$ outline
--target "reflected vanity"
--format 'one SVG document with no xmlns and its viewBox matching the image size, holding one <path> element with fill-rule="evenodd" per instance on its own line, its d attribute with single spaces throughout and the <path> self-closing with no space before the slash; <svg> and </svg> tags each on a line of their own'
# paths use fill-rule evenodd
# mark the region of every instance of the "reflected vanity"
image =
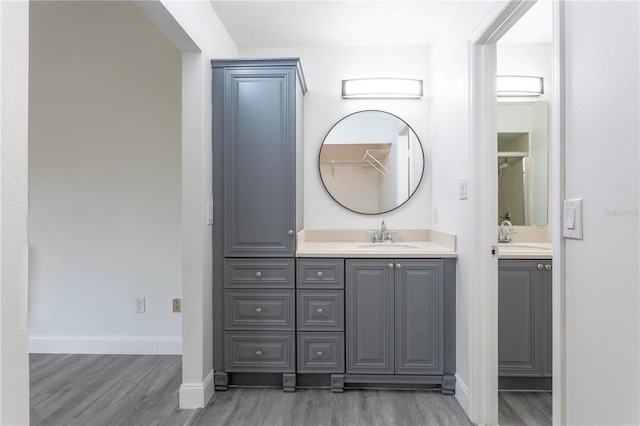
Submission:
<svg viewBox="0 0 640 426">
<path fill-rule="evenodd" d="M 550 242 L 529 242 L 520 240 L 514 243 L 508 238 L 501 240 L 508 226 L 502 226 L 498 241 L 505 244 L 499 244 L 498 281 L 498 389 L 503 390 L 552 390 L 552 247 Z M 545 227 L 548 223 L 548 103 L 544 101 L 529 102 L 498 102 L 498 225 L 508 220 L 515 226 L 526 227 Z M 521 235 L 525 233 L 524 228 L 520 228 Z"/>
<path fill-rule="evenodd" d="M 394 115 L 387 112 L 375 110 L 368 110 L 354 113 L 343 118 L 333 126 L 324 139 L 319 156 L 319 168 L 322 181 L 327 191 L 339 204 L 352 211 L 364 214 L 380 214 L 393 210 L 405 203 L 415 192 L 422 178 L 424 170 L 424 156 L 421 143 L 413 130 L 406 122 Z"/>
</svg>

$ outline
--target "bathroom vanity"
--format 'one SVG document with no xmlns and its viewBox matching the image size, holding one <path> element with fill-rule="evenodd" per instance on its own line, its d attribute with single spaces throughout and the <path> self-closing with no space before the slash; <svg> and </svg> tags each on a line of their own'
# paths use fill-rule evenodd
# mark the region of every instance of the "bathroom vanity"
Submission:
<svg viewBox="0 0 640 426">
<path fill-rule="evenodd" d="M 499 285 L 499 310 L 498 314 L 499 330 L 499 389 L 540 390 L 551 390 L 552 370 L 552 317 L 551 312 L 552 298 L 551 273 L 552 265 L 550 244 L 515 244 L 500 246 L 500 253 L 498 277 Z"/>
<path fill-rule="evenodd" d="M 225 390 L 231 385 L 281 385 L 285 391 L 295 391 L 297 386 L 323 386 L 339 393 L 351 385 L 438 388 L 448 395 L 455 391 L 455 236 L 425 229 L 383 232 L 384 238 L 375 239 L 365 230 L 316 231 L 302 229 L 302 99 L 307 88 L 298 58 L 213 60 L 213 285 L 214 389 Z M 327 181 L 345 174 L 352 179 L 363 170 L 383 184 L 372 186 L 369 197 L 378 201 L 362 206 L 344 206 L 354 211 L 366 208 L 368 214 L 384 213 L 401 205 L 414 193 L 423 175 L 424 158 L 417 135 L 398 117 L 378 111 L 367 111 L 349 116 L 370 131 L 373 123 L 384 124 L 393 141 L 366 147 L 364 163 L 347 158 L 355 147 L 332 146 L 320 159 L 320 169 L 327 171 L 325 187 L 340 190 L 346 185 Z M 404 148 L 414 152 L 413 157 L 401 157 L 395 152 Z M 396 185 L 397 179 L 406 179 L 406 185 Z M 356 134 L 350 126 L 344 133 Z M 348 145 L 362 145 L 352 139 Z"/>
<path fill-rule="evenodd" d="M 362 385 L 409 387 L 438 387 L 447 395 L 455 391 L 455 236 L 428 230 L 399 230 L 392 243 L 373 243 L 366 230 L 304 230 L 298 234 L 297 260 L 299 275 L 298 288 L 308 285 L 299 277 L 315 282 L 315 289 L 320 289 L 325 278 L 332 286 L 338 283 L 330 300 L 344 301 L 344 318 L 341 309 L 337 311 L 337 323 L 344 324 L 334 336 L 339 342 L 336 357 L 344 362 L 334 364 L 331 372 L 331 390 L 340 391 L 343 386 Z M 325 308 L 311 303 L 302 303 L 298 296 L 298 309 L 304 319 L 310 316 L 318 318 L 325 314 L 334 322 L 334 310 Z M 320 362 L 326 352 L 310 350 L 299 341 L 299 358 Z M 329 275 L 317 265 L 334 265 Z M 304 363 L 298 363 L 299 373 L 304 373 Z"/>
</svg>

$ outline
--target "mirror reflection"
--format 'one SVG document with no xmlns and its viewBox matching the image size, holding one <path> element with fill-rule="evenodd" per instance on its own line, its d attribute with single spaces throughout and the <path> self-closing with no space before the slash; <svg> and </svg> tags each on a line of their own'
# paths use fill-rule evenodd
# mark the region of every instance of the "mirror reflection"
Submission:
<svg viewBox="0 0 640 426">
<path fill-rule="evenodd" d="M 319 158 L 320 175 L 326 189 L 335 200 L 346 208 L 359 213 L 368 214 L 385 213 L 398 207 L 407 201 L 416 190 L 422 178 L 424 167 L 424 156 L 421 144 L 416 134 L 403 120 L 392 114 L 381 111 L 370 110 L 357 112 L 341 119 L 327 134 L 321 148 Z"/>
<path fill-rule="evenodd" d="M 515 226 L 543 226 L 547 225 L 548 153 L 548 103 L 543 101 L 535 102 L 498 102 L 498 156 L 497 160 L 498 174 L 498 224 L 507 219 Z"/>
</svg>

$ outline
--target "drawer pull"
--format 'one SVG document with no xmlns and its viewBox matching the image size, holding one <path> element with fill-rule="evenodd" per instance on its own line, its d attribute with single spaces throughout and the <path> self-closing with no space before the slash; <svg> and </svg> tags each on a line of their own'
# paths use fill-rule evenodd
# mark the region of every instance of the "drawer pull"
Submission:
<svg viewBox="0 0 640 426">
<path fill-rule="evenodd" d="M 262 274 L 259 270 L 258 273 L 257 271 L 255 275 L 257 278 L 261 278 Z"/>
<path fill-rule="evenodd" d="M 321 351 L 317 351 L 316 354 L 317 357 L 321 357 L 323 356 L 323 352 Z"/>
<path fill-rule="evenodd" d="M 288 235 L 290 236 L 294 235 L 294 231 L 292 230 L 288 230 Z"/>
<path fill-rule="evenodd" d="M 392 269 L 394 267 L 393 263 L 389 263 L 388 266 L 388 268 Z"/>
<path fill-rule="evenodd" d="M 261 314 L 262 313 L 262 309 L 261 307 L 257 307 L 255 310 L 255 311 L 257 314 Z"/>
<path fill-rule="evenodd" d="M 322 278 L 323 276 L 323 272 L 319 271 L 320 272 L 316 272 L 318 273 L 316 274 L 318 278 Z"/>
<path fill-rule="evenodd" d="M 541 264 L 537 264 L 537 268 L 538 270 L 542 270 L 544 267 L 544 265 L 540 263 Z"/>
<path fill-rule="evenodd" d="M 397 263 L 395 266 L 396 269 L 400 269 L 401 268 L 401 264 Z"/>
<path fill-rule="evenodd" d="M 546 264 L 545 267 L 546 270 L 550 270 L 552 269 L 552 265 L 550 264 Z"/>
<path fill-rule="evenodd" d="M 316 310 L 317 314 L 321 314 L 323 313 L 323 309 L 321 308 L 319 308 Z"/>
<path fill-rule="evenodd" d="M 261 350 L 257 350 L 255 353 L 257 357 L 258 355 L 258 357 L 262 356 L 262 352 Z"/>
</svg>

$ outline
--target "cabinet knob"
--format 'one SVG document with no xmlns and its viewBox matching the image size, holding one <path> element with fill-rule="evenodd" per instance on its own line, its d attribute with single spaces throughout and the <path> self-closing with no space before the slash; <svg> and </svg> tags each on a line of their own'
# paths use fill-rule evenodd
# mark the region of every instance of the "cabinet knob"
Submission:
<svg viewBox="0 0 640 426">
<path fill-rule="evenodd" d="M 316 354 L 317 357 L 321 357 L 323 356 L 323 352 L 321 351 L 317 351 Z"/>
<path fill-rule="evenodd" d="M 393 263 L 389 263 L 388 265 L 388 269 L 389 267 L 390 269 L 394 267 Z"/>
<path fill-rule="evenodd" d="M 550 270 L 552 269 L 552 265 L 550 264 L 546 264 L 545 267 L 546 270 Z"/>
<path fill-rule="evenodd" d="M 260 357 L 262 355 L 262 351 L 260 350 L 258 350 L 255 352 L 256 356 Z"/>
<path fill-rule="evenodd" d="M 316 272 L 318 273 L 316 274 L 318 278 L 322 278 L 323 276 L 323 272 L 319 271 L 320 272 Z"/>
<path fill-rule="evenodd" d="M 541 264 L 537 264 L 537 268 L 538 270 L 542 270 L 544 267 L 544 265 L 540 263 Z"/>
<path fill-rule="evenodd" d="M 257 307 L 255 310 L 256 313 L 261 314 L 262 312 L 262 311 L 261 307 Z"/>
<path fill-rule="evenodd" d="M 290 236 L 294 235 L 294 231 L 290 229 L 289 231 L 288 229 L 288 235 Z"/>
<path fill-rule="evenodd" d="M 321 314 L 323 313 L 323 309 L 321 308 L 319 308 L 316 310 L 317 314 Z"/>
<path fill-rule="evenodd" d="M 396 269 L 400 269 L 401 268 L 401 264 L 397 263 L 395 266 Z"/>
<path fill-rule="evenodd" d="M 262 274 L 259 270 L 258 273 L 257 271 L 255 275 L 257 278 L 261 278 Z"/>
</svg>

